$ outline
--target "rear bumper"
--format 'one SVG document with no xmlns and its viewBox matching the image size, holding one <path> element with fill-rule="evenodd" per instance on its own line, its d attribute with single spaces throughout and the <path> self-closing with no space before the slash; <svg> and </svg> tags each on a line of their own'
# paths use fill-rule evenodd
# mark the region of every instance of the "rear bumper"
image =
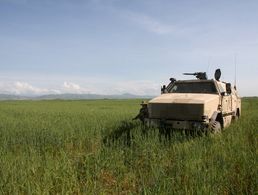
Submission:
<svg viewBox="0 0 258 195">
<path fill-rule="evenodd" d="M 155 119 L 145 119 L 145 122 L 147 126 L 152 127 L 166 127 L 174 129 L 185 130 L 192 130 L 201 129 L 205 129 L 209 127 L 209 123 L 204 121 L 189 121 L 177 120 L 173 120 Z"/>
</svg>

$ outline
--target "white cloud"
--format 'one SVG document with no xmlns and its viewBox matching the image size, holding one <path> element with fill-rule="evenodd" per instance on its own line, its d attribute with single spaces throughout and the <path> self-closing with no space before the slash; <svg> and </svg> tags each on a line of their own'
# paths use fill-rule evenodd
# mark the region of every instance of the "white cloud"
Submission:
<svg viewBox="0 0 258 195">
<path fill-rule="evenodd" d="M 49 82 L 48 81 L 44 82 L 44 87 L 36 87 L 27 82 L 21 81 L 10 81 L 0 82 L 0 94 L 11 94 L 29 96 L 34 96 L 50 94 L 61 94 L 65 93 L 82 94 L 104 94 L 108 95 L 129 93 L 137 95 L 155 95 L 159 94 L 160 90 L 160 84 L 150 81 L 131 81 L 129 80 L 125 81 L 111 80 L 110 79 L 108 83 L 107 80 L 93 78 L 93 79 L 80 80 L 80 85 L 76 83 L 72 82 L 65 81 L 62 85 L 54 85 Z M 38 83 L 35 79 L 32 83 Z M 59 80 L 54 82 L 60 82 Z"/>
<path fill-rule="evenodd" d="M 146 15 L 133 13 L 129 13 L 129 15 L 130 19 L 137 23 L 143 28 L 151 32 L 153 32 L 157 34 L 168 34 L 174 32 L 175 32 L 175 27 L 171 25 L 167 24 L 165 24 L 153 18 Z"/>
<path fill-rule="evenodd" d="M 13 90 L 14 93 L 18 95 L 25 95 L 29 94 L 36 95 L 44 94 L 53 93 L 54 91 L 48 89 L 38 88 L 31 85 L 25 82 L 15 82 L 15 83 L 12 90 Z"/>
<path fill-rule="evenodd" d="M 30 85 L 30 84 L 23 82 L 16 82 L 14 85 L 13 91 L 14 89 L 15 94 L 24 94 L 33 93 L 37 93 L 41 92 L 41 90 Z"/>
<path fill-rule="evenodd" d="M 66 82 L 64 82 L 64 86 L 63 84 L 64 88 L 71 90 L 79 90 L 82 88 L 80 86 L 74 83 Z"/>
<path fill-rule="evenodd" d="M 42 88 L 38 88 L 33 86 L 26 82 L 24 82 L 16 81 L 18 82 L 0 83 L 0 93 L 8 94 L 23 95 L 36 95 L 53 94 L 57 94 L 61 92 L 59 90 Z"/>
<path fill-rule="evenodd" d="M 74 83 L 65 81 L 63 84 L 63 92 L 68 93 L 79 93 L 77 94 L 89 93 L 89 91 L 84 88 L 83 88 L 79 85 Z"/>
<path fill-rule="evenodd" d="M 128 10 L 130 9 L 126 9 L 119 7 L 119 8 L 114 5 L 120 0 L 108 0 L 110 1 L 102 0 L 91 0 L 91 1 L 98 9 L 102 9 L 104 11 L 108 11 L 113 13 L 111 14 L 116 14 L 120 17 L 128 19 L 132 21 L 138 25 L 142 28 L 148 31 L 158 34 L 168 34 L 176 31 L 175 25 L 167 24 L 158 20 L 157 19 L 142 13 L 139 13 Z"/>
</svg>

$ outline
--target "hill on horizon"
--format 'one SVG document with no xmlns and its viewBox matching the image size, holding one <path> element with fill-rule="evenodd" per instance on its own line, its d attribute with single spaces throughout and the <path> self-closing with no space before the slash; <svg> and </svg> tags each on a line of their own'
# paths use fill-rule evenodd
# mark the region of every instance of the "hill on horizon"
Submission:
<svg viewBox="0 0 258 195">
<path fill-rule="evenodd" d="M 136 95 L 128 93 L 123 94 L 119 95 L 112 95 L 92 94 L 72 94 L 66 93 L 68 94 L 53 94 L 34 96 L 30 95 L 24 96 L 20 95 L 4 94 L 0 94 L 0 100 L 53 100 L 58 99 L 63 100 L 67 100 L 94 99 L 149 99 L 154 97 L 154 94 L 153 96 L 143 95 Z"/>
</svg>

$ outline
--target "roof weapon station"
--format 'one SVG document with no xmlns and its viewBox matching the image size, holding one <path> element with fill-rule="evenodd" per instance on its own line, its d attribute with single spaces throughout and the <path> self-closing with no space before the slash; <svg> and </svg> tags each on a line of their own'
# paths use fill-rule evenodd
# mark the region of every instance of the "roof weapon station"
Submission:
<svg viewBox="0 0 258 195">
<path fill-rule="evenodd" d="M 194 73 L 185 73 L 182 75 L 191 75 L 196 76 L 197 79 L 202 80 L 207 80 L 208 78 L 206 72 L 198 72 Z"/>
</svg>

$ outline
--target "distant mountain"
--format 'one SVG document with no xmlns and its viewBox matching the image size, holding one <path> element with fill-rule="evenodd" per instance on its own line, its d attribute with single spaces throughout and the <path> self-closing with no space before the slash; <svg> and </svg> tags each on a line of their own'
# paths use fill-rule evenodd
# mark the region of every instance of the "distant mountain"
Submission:
<svg viewBox="0 0 258 195">
<path fill-rule="evenodd" d="M 124 93 L 126 94 L 118 95 L 108 95 L 90 94 L 53 94 L 38 96 L 22 96 L 14 95 L 0 94 L 0 100 L 54 100 L 58 99 L 63 100 L 71 100 L 96 99 L 150 99 L 154 97 L 155 96 L 141 96 L 128 93 Z"/>
<path fill-rule="evenodd" d="M 28 99 L 28 97 L 15 95 L 4 94 L 0 94 L 0 100 L 24 100 Z"/>
<path fill-rule="evenodd" d="M 90 94 L 53 94 L 38 96 L 23 96 L 7 94 L 0 94 L 0 101 L 9 100 L 59 100 L 57 99 L 64 100 L 82 100 L 101 99 L 151 99 L 156 96 L 138 95 L 131 94 L 129 93 L 124 93 L 126 94 L 116 95 L 110 95 Z M 251 97 L 243 97 L 243 99 L 247 99 L 258 98 L 257 96 L 252 96 L 254 97 L 249 96 Z"/>
<path fill-rule="evenodd" d="M 128 94 L 116 95 L 108 95 L 90 94 L 55 94 L 45 95 L 34 98 L 35 99 L 40 99 L 47 100 L 58 99 L 71 100 L 88 99 L 136 99 L 141 98 L 145 99 L 152 98 L 152 96 L 140 96 L 127 93 Z"/>
</svg>

